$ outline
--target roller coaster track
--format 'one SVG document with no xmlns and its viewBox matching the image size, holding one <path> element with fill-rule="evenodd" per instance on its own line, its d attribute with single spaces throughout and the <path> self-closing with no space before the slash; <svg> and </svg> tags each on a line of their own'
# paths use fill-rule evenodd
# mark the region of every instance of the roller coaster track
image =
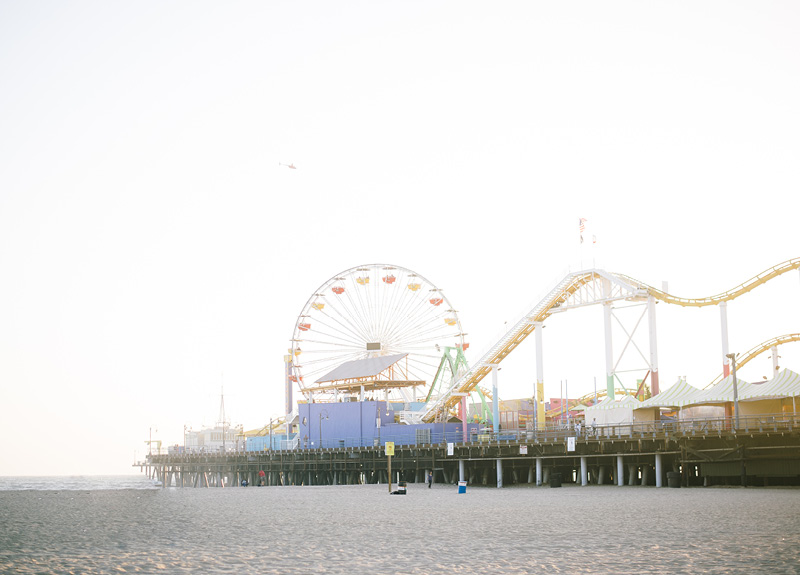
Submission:
<svg viewBox="0 0 800 575">
<path fill-rule="evenodd" d="M 755 346 L 740 356 L 736 359 L 737 368 L 741 368 L 754 358 L 763 353 L 769 351 L 772 347 L 783 344 L 800 341 L 800 333 L 793 333 L 776 337 L 765 341 Z M 706 385 L 704 389 L 711 387 L 723 380 L 723 374 L 719 374 L 710 384 Z"/>
<path fill-rule="evenodd" d="M 675 296 L 624 275 L 598 270 L 575 272 L 564 277 L 530 312 L 526 314 L 488 350 L 480 360 L 461 377 L 451 385 L 447 391 L 428 404 L 421 415 L 421 421 L 431 422 L 454 407 L 460 399 L 461 394 L 470 392 L 505 358 L 534 331 L 536 323 L 543 321 L 553 313 L 582 305 L 601 303 L 612 299 L 643 300 L 650 296 L 667 303 L 683 306 L 704 307 L 732 300 L 785 273 L 800 268 L 800 258 L 795 258 L 776 265 L 725 292 L 705 298 L 684 298 Z M 596 294 L 589 294 L 590 301 L 571 305 L 570 302 L 578 298 L 582 289 L 600 280 L 612 287 L 599 299 Z M 608 297 L 610 290 L 616 290 L 615 298 Z"/>
<path fill-rule="evenodd" d="M 719 304 L 724 301 L 730 301 L 746 293 L 776 277 L 793 270 L 800 268 L 800 258 L 795 258 L 773 266 L 730 290 L 713 296 L 702 298 L 684 298 L 671 295 L 624 275 L 615 274 L 619 278 L 642 289 L 646 289 L 648 293 L 657 299 L 668 303 L 683 306 L 701 307 Z"/>
<path fill-rule="evenodd" d="M 243 432 L 242 435 L 246 437 L 253 437 L 266 436 L 270 434 L 270 424 L 268 423 L 261 428 Z M 284 425 L 285 421 L 285 416 L 273 419 L 271 428 L 273 432 Z"/>
<path fill-rule="evenodd" d="M 607 397 L 607 390 L 605 389 L 595 391 L 591 392 L 584 395 L 575 400 L 570 400 L 570 410 L 574 410 L 577 405 L 585 405 L 590 401 L 594 404 L 595 397 L 598 403 Z M 563 408 L 559 407 L 545 411 L 545 419 L 551 419 L 558 416 L 564 412 Z M 620 396 L 626 395 L 635 396 L 628 390 L 622 387 L 615 387 L 615 395 Z"/>
</svg>

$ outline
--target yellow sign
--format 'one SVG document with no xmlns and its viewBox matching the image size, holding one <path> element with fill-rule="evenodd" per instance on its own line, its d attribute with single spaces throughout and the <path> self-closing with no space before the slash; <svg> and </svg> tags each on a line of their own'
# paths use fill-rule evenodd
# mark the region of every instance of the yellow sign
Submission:
<svg viewBox="0 0 800 575">
<path fill-rule="evenodd" d="M 385 444 L 385 452 L 387 456 L 394 456 L 394 446 L 395 448 L 394 442 L 388 442 L 388 440 Z"/>
</svg>

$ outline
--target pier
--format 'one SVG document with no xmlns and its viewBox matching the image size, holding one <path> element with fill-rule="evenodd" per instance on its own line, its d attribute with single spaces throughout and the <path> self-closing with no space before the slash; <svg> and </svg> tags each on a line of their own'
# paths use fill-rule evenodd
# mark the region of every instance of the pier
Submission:
<svg viewBox="0 0 800 575">
<path fill-rule="evenodd" d="M 584 430 L 578 435 L 575 430 L 551 428 L 541 431 L 522 431 L 478 434 L 469 441 L 397 445 L 391 461 L 392 482 L 423 483 L 429 471 L 434 472 L 434 483 L 454 484 L 466 480 L 470 485 L 500 487 L 518 484 L 552 485 L 556 476 L 561 483 L 583 485 L 598 484 L 667 486 L 667 473 L 680 473 L 680 486 L 742 485 L 747 486 L 800 485 L 800 424 L 795 417 L 779 416 L 742 418 L 737 429 L 732 428 L 730 419 L 716 419 L 609 426 Z M 165 487 L 225 487 L 260 484 L 259 472 L 263 470 L 265 486 L 342 485 L 388 483 L 389 462 L 383 445 L 368 446 L 256 451 L 231 451 L 223 453 L 153 454 L 134 464 Z"/>
</svg>

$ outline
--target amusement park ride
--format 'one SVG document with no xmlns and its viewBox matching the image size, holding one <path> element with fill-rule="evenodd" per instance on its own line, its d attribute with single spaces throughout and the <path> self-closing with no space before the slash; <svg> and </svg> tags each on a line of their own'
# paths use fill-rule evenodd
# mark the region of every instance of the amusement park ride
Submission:
<svg viewBox="0 0 800 575">
<path fill-rule="evenodd" d="M 376 264 L 351 268 L 324 282 L 309 298 L 297 319 L 286 364 L 287 414 L 292 410 L 291 397 L 295 385 L 307 402 L 353 401 L 367 397 L 406 404 L 403 420 L 416 423 L 447 420 L 460 404 L 462 411 L 470 394 L 478 394 L 484 420 L 488 415 L 487 399 L 497 398 L 497 373 L 500 363 L 530 335 L 535 333 L 536 365 L 536 386 L 535 401 L 537 425 L 545 421 L 542 357 L 542 323 L 553 315 L 596 304 L 603 307 L 605 339 L 606 389 L 598 395 L 614 398 L 620 381 L 618 367 L 624 353 L 638 352 L 643 364 L 641 386 L 648 380 L 653 396 L 659 393 L 655 305 L 657 301 L 687 307 L 718 306 L 721 313 L 723 374 L 711 384 L 728 375 L 727 303 L 780 275 L 800 268 L 800 257 L 778 264 L 723 293 L 703 298 L 682 298 L 623 275 L 597 269 L 569 273 L 522 317 L 481 357 L 469 367 L 464 352 L 468 347 L 458 314 L 441 289 L 422 276 L 399 266 Z M 612 351 L 612 319 L 623 325 L 614 309 L 620 304 L 642 306 L 642 311 L 632 327 L 622 327 L 628 337 L 616 359 Z M 777 357 L 776 346 L 800 340 L 800 334 L 795 333 L 773 338 L 754 347 L 736 361 L 739 367 L 767 350 Z M 383 369 L 368 374 L 362 370 L 336 370 L 342 365 L 372 358 L 388 358 Z M 650 353 L 643 353 L 632 338 L 646 316 Z M 491 393 L 478 386 L 491 372 L 493 385 Z M 499 401 L 493 401 L 493 422 L 497 427 Z"/>
</svg>

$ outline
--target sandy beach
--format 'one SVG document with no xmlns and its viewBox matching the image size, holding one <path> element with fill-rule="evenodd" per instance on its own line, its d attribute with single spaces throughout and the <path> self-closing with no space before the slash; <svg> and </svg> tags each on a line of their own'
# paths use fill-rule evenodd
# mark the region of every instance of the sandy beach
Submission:
<svg viewBox="0 0 800 575">
<path fill-rule="evenodd" d="M 393 573 L 416 574 L 441 573 L 800 573 L 800 489 L 666 489 L 604 486 L 551 488 L 469 488 L 466 495 L 458 495 L 455 486 L 436 485 L 433 489 L 411 484 L 407 496 L 388 496 L 386 485 L 321 487 L 129 490 L 0 491 L 0 573 Z"/>
</svg>

